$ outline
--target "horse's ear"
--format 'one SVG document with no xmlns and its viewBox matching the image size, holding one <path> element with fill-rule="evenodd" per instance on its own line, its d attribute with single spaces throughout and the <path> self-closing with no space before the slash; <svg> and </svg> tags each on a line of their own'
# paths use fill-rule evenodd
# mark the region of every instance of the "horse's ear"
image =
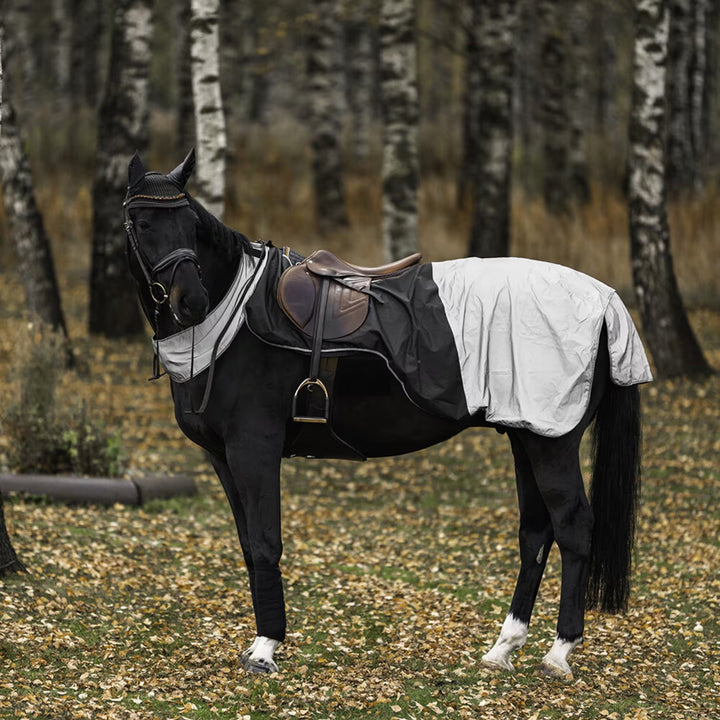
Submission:
<svg viewBox="0 0 720 720">
<path fill-rule="evenodd" d="M 182 190 L 190 177 L 195 167 L 195 149 L 192 147 L 188 154 L 182 163 L 169 173 L 167 177 L 178 185 Z"/>
<path fill-rule="evenodd" d="M 137 184 L 144 177 L 146 170 L 138 151 L 136 150 L 128 166 L 128 187 L 130 188 Z"/>
</svg>

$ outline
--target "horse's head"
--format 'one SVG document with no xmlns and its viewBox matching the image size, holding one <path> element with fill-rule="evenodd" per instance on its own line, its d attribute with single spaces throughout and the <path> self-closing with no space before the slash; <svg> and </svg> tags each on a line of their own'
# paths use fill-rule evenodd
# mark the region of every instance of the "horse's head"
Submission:
<svg viewBox="0 0 720 720">
<path fill-rule="evenodd" d="M 128 188 L 123 207 L 130 269 L 139 286 L 142 304 L 158 335 L 170 334 L 174 326 L 187 327 L 203 322 L 208 312 L 208 294 L 201 280 L 197 251 L 196 227 L 198 219 L 184 190 L 196 162 L 193 149 L 183 162 L 168 175 L 156 172 L 147 172 L 137 151 L 130 161 L 128 171 Z"/>
</svg>

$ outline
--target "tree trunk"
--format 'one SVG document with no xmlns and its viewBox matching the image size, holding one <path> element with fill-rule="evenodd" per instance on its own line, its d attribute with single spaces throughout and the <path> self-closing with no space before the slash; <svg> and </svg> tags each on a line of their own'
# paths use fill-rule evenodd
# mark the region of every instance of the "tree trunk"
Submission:
<svg viewBox="0 0 720 720">
<path fill-rule="evenodd" d="M 340 27 L 336 13 L 336 3 L 332 0 L 316 0 L 307 40 L 307 70 L 309 89 L 309 118 L 311 125 L 312 162 L 317 226 L 320 233 L 327 234 L 348 225 L 340 149 L 341 115 L 341 72 L 338 49 Z"/>
<path fill-rule="evenodd" d="M 720 116 L 720 0 L 709 0 L 706 10 L 706 40 L 705 44 L 706 60 L 706 70 L 703 94 L 702 131 L 703 140 L 704 156 L 703 168 L 708 169 L 716 169 L 720 156 L 720 135 L 717 131 L 717 120 Z"/>
<path fill-rule="evenodd" d="M 382 0 L 379 34 L 381 46 L 381 96 L 384 115 L 383 132 L 383 160 L 382 167 L 383 201 L 382 234 L 386 257 L 390 260 L 402 257 L 416 251 L 418 246 L 418 221 L 417 200 L 419 181 L 419 166 L 417 142 L 419 113 L 417 79 L 415 4 L 413 0 Z"/>
<path fill-rule="evenodd" d="M 543 128 L 543 193 L 546 208 L 553 214 L 562 214 L 568 211 L 569 190 L 568 186 L 569 172 L 569 133 L 570 125 L 569 121 L 565 78 L 567 55 L 567 43 L 564 28 L 563 0 L 542 0 L 537 4 L 542 36 L 541 41 L 540 75 L 541 91 L 541 120 Z"/>
<path fill-rule="evenodd" d="M 610 169 L 615 166 L 615 160 L 620 156 L 626 136 L 621 119 L 621 113 L 618 103 L 618 87 L 621 83 L 618 55 L 617 39 L 621 25 L 625 21 L 615 7 L 605 3 L 595 3 L 593 7 L 593 27 L 597 37 L 596 53 L 593 59 L 596 67 L 600 69 L 596 75 L 594 106 L 594 125 L 602 139 L 603 148 L 607 150 L 604 154 L 601 167 Z M 615 179 L 609 173 L 600 178 L 604 181 L 611 181 Z"/>
<path fill-rule="evenodd" d="M 632 104 L 630 124 L 629 183 L 629 209 L 633 279 L 645 336 L 659 376 L 670 377 L 687 374 L 707 374 L 710 370 L 689 324 L 674 274 L 666 209 L 666 164 L 664 138 L 666 127 L 665 103 L 669 16 L 667 0 L 637 0 L 635 17 L 636 31 L 634 55 Z"/>
<path fill-rule="evenodd" d="M 177 150 L 178 156 L 184 157 L 195 144 L 196 140 L 192 79 L 190 28 L 192 15 L 191 10 L 191 0 L 182 0 L 176 5 L 177 41 L 175 60 L 178 86 L 176 115 L 177 121 Z"/>
<path fill-rule="evenodd" d="M 192 81 L 197 148 L 196 195 L 210 213 L 222 219 L 224 210 L 226 152 L 227 148 L 226 129 L 220 85 L 219 0 L 192 0 L 191 43 Z"/>
<path fill-rule="evenodd" d="M 69 10 L 67 0 L 53 0 L 52 7 L 53 28 L 55 47 L 54 69 L 57 112 L 62 115 L 66 114 L 70 108 L 71 66 L 72 44 L 72 31 L 73 25 L 68 10 Z"/>
<path fill-rule="evenodd" d="M 514 144 L 517 150 L 517 179 L 528 195 L 537 195 L 541 188 L 538 166 L 541 145 L 538 120 L 540 103 L 538 73 L 540 50 L 539 43 L 537 3 L 519 2 L 517 24 L 515 35 L 515 82 L 516 88 L 515 97 Z"/>
<path fill-rule="evenodd" d="M 17 126 L 15 112 L 6 91 L 0 94 L 0 174 L 2 178 L 3 197 L 10 235 L 14 239 L 20 276 L 29 313 L 57 331 L 61 332 L 65 338 L 66 360 L 68 365 L 72 365 L 72 355 L 63 313 L 50 243 L 43 224 L 43 219 L 36 202 L 31 170 Z"/>
<path fill-rule="evenodd" d="M 479 30 L 476 26 L 478 2 L 474 0 L 467 0 L 463 7 L 465 11 L 461 16 L 461 25 L 464 31 L 465 49 L 465 58 L 462 97 L 462 152 L 457 180 L 456 199 L 458 209 L 462 209 L 469 198 L 473 201 L 476 193 L 477 174 L 479 162 L 478 134 L 481 92 Z"/>
<path fill-rule="evenodd" d="M 474 129 L 476 135 L 477 167 L 473 175 L 475 179 L 475 188 L 469 254 L 484 257 L 500 257 L 509 255 L 512 150 L 513 146 L 512 97 L 514 70 L 514 34 L 516 27 L 516 5 L 514 0 L 474 0 L 474 27 L 478 31 L 479 93 L 477 124 Z"/>
<path fill-rule="evenodd" d="M 667 179 L 669 191 L 676 194 L 691 190 L 694 186 L 696 170 L 693 154 L 690 106 L 690 93 L 692 43 L 691 0 L 670 0 L 670 24 L 668 46 L 667 81 L 668 109 L 667 156 Z"/>
<path fill-rule="evenodd" d="M 19 559 L 14 549 L 7 530 L 4 512 L 4 504 L 2 494 L 0 491 L 0 579 L 13 574 L 26 571 L 24 564 Z"/>
<path fill-rule="evenodd" d="M 570 15 L 569 21 L 571 60 L 567 75 L 568 110 L 570 126 L 569 149 L 569 176 L 568 180 L 571 199 L 578 205 L 586 204 L 592 199 L 589 181 L 586 142 L 587 130 L 589 122 L 588 109 L 588 86 L 589 82 L 588 63 L 589 8 L 588 0 L 576 0 L 567 9 Z"/>
<path fill-rule="evenodd" d="M 38 77 L 38 64 L 32 40 L 32 27 L 33 23 L 30 0 L 16 0 L 12 2 L 5 0 L 3 10 L 6 19 L 7 29 L 6 42 L 13 45 L 13 65 L 16 69 L 18 79 L 13 79 L 12 86 L 10 93 L 21 111 L 32 112 L 37 99 Z M 6 48 L 6 58 L 11 54 Z"/>
<path fill-rule="evenodd" d="M 71 78 L 71 91 L 74 98 L 91 108 L 96 108 L 99 102 L 101 81 L 100 74 L 100 51 L 107 4 L 101 0 L 71 0 L 72 23 Z"/>
<path fill-rule="evenodd" d="M 113 21 L 109 72 L 99 117 L 96 168 L 93 186 L 93 241 L 90 286 L 90 332 L 113 337 L 127 337 L 141 332 L 144 326 L 138 305 L 135 287 L 131 281 L 125 256 L 125 234 L 122 222 L 122 203 L 126 190 L 128 160 L 136 149 L 142 152 L 146 149 L 148 136 L 148 78 L 152 24 L 151 0 L 117 0 Z"/>
<path fill-rule="evenodd" d="M 704 159 L 707 148 L 705 129 L 706 125 L 704 114 L 706 109 L 704 103 L 706 79 L 708 67 L 707 29 L 708 7 L 708 0 L 693 0 L 692 37 L 692 56 L 689 105 L 692 145 L 696 171 L 695 176 L 695 190 L 699 192 L 702 188 Z"/>
<path fill-rule="evenodd" d="M 360 168 L 365 169 L 370 153 L 370 137 L 373 102 L 373 49 L 370 22 L 370 11 L 367 1 L 353 2 L 348 4 L 348 18 L 345 23 L 345 83 L 348 109 L 350 116 L 353 159 Z"/>
</svg>

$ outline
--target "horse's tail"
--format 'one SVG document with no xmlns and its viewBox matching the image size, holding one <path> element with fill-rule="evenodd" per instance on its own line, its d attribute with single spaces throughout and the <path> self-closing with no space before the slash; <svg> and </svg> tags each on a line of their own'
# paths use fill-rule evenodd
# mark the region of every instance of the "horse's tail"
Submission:
<svg viewBox="0 0 720 720">
<path fill-rule="evenodd" d="M 641 441 L 640 396 L 637 386 L 621 387 L 609 381 L 596 416 L 593 435 L 594 470 L 591 491 L 591 504 L 594 517 L 594 524 L 589 564 L 589 577 L 586 601 L 587 608 L 598 607 L 605 612 L 616 613 L 626 610 L 629 596 L 632 556 L 635 534 L 635 523 L 640 492 L 640 465 Z"/>
</svg>

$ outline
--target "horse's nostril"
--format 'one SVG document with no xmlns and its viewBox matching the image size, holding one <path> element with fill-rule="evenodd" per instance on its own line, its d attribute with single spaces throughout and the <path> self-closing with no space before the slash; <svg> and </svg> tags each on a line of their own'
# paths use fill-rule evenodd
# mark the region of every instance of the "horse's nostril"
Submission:
<svg viewBox="0 0 720 720">
<path fill-rule="evenodd" d="M 206 296 L 202 295 L 184 295 L 180 298 L 178 310 L 184 315 L 191 318 L 204 317 L 207 311 L 208 301 Z"/>
</svg>

